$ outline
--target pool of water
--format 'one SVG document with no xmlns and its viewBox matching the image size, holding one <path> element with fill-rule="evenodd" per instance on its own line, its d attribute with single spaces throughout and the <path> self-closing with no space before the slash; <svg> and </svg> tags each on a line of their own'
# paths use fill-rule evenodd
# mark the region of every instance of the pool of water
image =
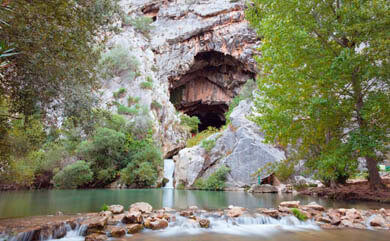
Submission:
<svg viewBox="0 0 390 241">
<path fill-rule="evenodd" d="M 341 207 L 345 208 L 349 208 L 353 207 L 362 209 L 375 208 L 390 208 L 389 204 L 386 205 L 373 202 L 351 202 L 335 201 L 307 196 L 295 196 L 291 194 L 251 194 L 244 192 L 221 192 L 190 190 L 163 189 L 118 189 L 120 190 L 104 189 L 70 190 L 48 190 L 18 191 L 0 192 L 0 218 L 23 217 L 30 216 L 54 214 L 59 210 L 65 214 L 71 214 L 100 211 L 102 205 L 120 204 L 126 207 L 133 203 L 142 201 L 150 203 L 156 209 L 164 207 L 169 207 L 177 209 L 183 209 L 195 205 L 202 209 L 211 210 L 222 209 L 226 208 L 230 205 L 240 206 L 252 209 L 263 207 L 267 208 L 276 207 L 280 202 L 288 200 L 300 200 L 303 205 L 314 201 L 324 206 L 337 208 Z"/>
</svg>

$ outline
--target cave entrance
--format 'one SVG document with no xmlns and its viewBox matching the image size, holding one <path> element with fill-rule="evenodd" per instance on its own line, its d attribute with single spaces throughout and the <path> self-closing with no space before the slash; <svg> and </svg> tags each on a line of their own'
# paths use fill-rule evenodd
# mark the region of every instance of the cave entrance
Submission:
<svg viewBox="0 0 390 241">
<path fill-rule="evenodd" d="M 231 101 L 238 93 L 242 85 L 249 79 L 255 77 L 254 73 L 246 69 L 244 65 L 233 57 L 216 51 L 200 52 L 195 56 L 194 63 L 186 74 L 170 79 L 170 99 L 176 109 L 190 116 L 196 116 L 200 119 L 199 132 L 210 127 L 221 128 L 226 122 L 225 113 L 228 109 L 228 106 Z"/>
<path fill-rule="evenodd" d="M 227 111 L 228 107 L 228 105 L 223 103 L 219 104 L 205 104 L 200 103 L 192 105 L 192 108 L 187 108 L 184 113 L 185 113 L 190 116 L 196 116 L 200 119 L 200 123 L 198 127 L 199 132 L 205 130 L 209 127 L 214 127 L 218 129 L 224 125 L 226 124 L 225 112 Z"/>
</svg>

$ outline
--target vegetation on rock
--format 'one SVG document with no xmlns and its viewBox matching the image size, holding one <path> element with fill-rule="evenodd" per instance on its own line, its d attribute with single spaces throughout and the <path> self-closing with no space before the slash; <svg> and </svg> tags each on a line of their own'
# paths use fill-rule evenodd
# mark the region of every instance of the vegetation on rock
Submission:
<svg viewBox="0 0 390 241">
<path fill-rule="evenodd" d="M 207 190 L 220 191 L 224 189 L 226 185 L 225 183 L 227 174 L 229 173 L 230 169 L 225 166 L 221 166 L 216 172 L 212 174 L 205 180 L 201 178 L 197 180 L 196 180 L 195 184 L 194 184 L 196 188 L 204 190 Z"/>
<path fill-rule="evenodd" d="M 213 134 L 217 133 L 219 131 L 217 128 L 213 127 L 207 127 L 209 128 L 197 134 L 190 139 L 187 140 L 186 147 L 190 148 L 191 147 L 198 145 L 200 142 Z"/>
<path fill-rule="evenodd" d="M 387 0 L 369 1 L 253 0 L 247 12 L 247 18 L 262 40 L 258 62 L 262 73 L 258 79 L 259 94 L 256 99 L 256 109 L 259 114 L 253 118 L 264 131 L 268 141 L 286 147 L 290 145 L 296 151 L 295 160 L 306 159 L 306 165 L 315 175 L 327 184 L 337 182 L 342 183 L 355 172 L 358 165 L 357 159 L 361 157 L 365 158 L 369 174 L 369 182 L 374 189 L 383 187 L 376 164 L 384 158 L 383 154 L 389 151 L 390 103 L 389 79 L 390 73 L 389 54 L 390 50 L 389 39 L 390 8 Z"/>
<path fill-rule="evenodd" d="M 190 130 L 191 133 L 198 133 L 198 126 L 200 123 L 200 121 L 198 117 L 196 116 L 191 116 L 191 117 L 185 114 L 182 114 L 180 117 L 181 123 L 182 125 L 187 126 Z"/>
</svg>

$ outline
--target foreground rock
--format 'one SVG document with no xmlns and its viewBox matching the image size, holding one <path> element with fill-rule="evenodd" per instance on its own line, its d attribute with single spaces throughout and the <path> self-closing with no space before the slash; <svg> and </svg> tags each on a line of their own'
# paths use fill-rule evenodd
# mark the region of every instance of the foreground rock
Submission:
<svg viewBox="0 0 390 241">
<path fill-rule="evenodd" d="M 265 217 L 266 222 L 274 223 L 288 216 L 297 215 L 297 211 L 292 212 L 292 208 L 297 209 L 301 216 L 310 219 L 310 224 L 314 223 L 325 229 L 338 228 L 373 229 L 383 229 L 390 230 L 390 209 L 371 210 L 345 209 L 327 209 L 316 203 L 311 203 L 306 205 L 302 205 L 297 201 L 281 202 L 278 209 L 259 208 L 253 213 L 246 211 L 244 207 L 231 206 L 223 211 L 211 212 L 206 211 L 193 207 L 186 210 L 179 211 L 171 210 L 168 214 L 164 209 L 151 211 L 150 213 L 141 213 L 141 210 L 146 211 L 150 210 L 149 205 L 141 204 L 148 209 L 136 209 L 133 207 L 140 207 L 139 204 L 133 206 L 132 211 L 114 215 L 110 218 L 102 213 L 95 213 L 73 216 L 57 216 L 35 217 L 20 219 L 16 219 L 0 220 L 0 239 L 9 240 L 13 239 L 22 240 L 27 236 L 33 240 L 54 238 L 57 239 L 64 237 L 69 228 L 74 229 L 83 225 L 86 229 L 79 229 L 86 231 L 81 235 L 85 236 L 85 240 L 106 240 L 110 238 L 121 238 L 128 234 L 133 234 L 141 232 L 144 228 L 155 230 L 161 230 L 167 228 L 171 223 L 176 227 L 176 216 L 182 216 L 180 219 L 180 224 L 185 226 L 203 228 L 209 228 L 213 226 L 213 220 L 218 219 L 218 223 L 223 220 L 234 223 L 241 217 L 249 218 Z M 126 223 L 118 217 L 123 217 Z"/>
<path fill-rule="evenodd" d="M 151 213 L 153 209 L 153 207 L 149 204 L 145 202 L 139 202 L 132 204 L 130 207 L 130 212 L 133 211 L 140 211 L 142 213 Z"/>
<path fill-rule="evenodd" d="M 114 214 L 119 214 L 123 213 L 124 209 L 125 208 L 121 205 L 113 205 L 109 206 L 109 211 L 110 211 Z"/>
</svg>

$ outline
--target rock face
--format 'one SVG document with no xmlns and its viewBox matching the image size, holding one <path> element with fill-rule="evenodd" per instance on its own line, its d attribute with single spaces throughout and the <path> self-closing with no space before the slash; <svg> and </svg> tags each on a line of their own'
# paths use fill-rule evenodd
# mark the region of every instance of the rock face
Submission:
<svg viewBox="0 0 390 241">
<path fill-rule="evenodd" d="M 239 106 L 234 109 L 230 116 L 231 122 L 230 126 L 220 133 L 215 134 L 209 137 L 208 140 L 215 140 L 215 146 L 208 154 L 200 145 L 181 150 L 174 158 L 176 163 L 175 170 L 175 181 L 176 185 L 181 183 L 187 186 L 192 186 L 197 178 L 206 178 L 213 173 L 220 167 L 224 165 L 231 169 L 227 177 L 227 187 L 240 187 L 249 186 L 257 182 L 257 178 L 251 175 L 269 162 L 276 162 L 285 159 L 284 152 L 271 145 L 264 143 L 263 135 L 255 123 L 250 121 L 245 117 L 251 114 L 252 103 L 248 100 L 240 101 Z"/>
<path fill-rule="evenodd" d="M 102 106 L 115 112 L 117 107 L 111 103 L 115 102 L 128 106 L 128 97 L 140 97 L 138 105 L 150 110 L 140 116 L 127 116 L 128 120 L 136 122 L 141 128 L 145 128 L 145 120 L 150 119 L 153 125 L 156 140 L 161 143 L 164 156 L 169 157 L 176 153 L 185 146 L 186 141 L 190 136 L 188 130 L 180 125 L 180 119 L 175 108 L 191 115 L 197 115 L 202 119 L 213 118 L 224 121 L 223 112 L 227 110 L 227 105 L 249 78 L 253 78 L 256 72 L 256 65 L 253 57 L 258 40 L 254 31 L 250 30 L 244 17 L 245 1 L 241 0 L 233 2 L 229 0 L 196 0 L 192 1 L 184 0 L 168 1 L 159 0 L 121 0 L 120 5 L 129 18 L 135 18 L 146 15 L 153 18 L 153 28 L 149 34 L 142 34 L 133 26 L 126 24 L 122 24 L 122 32 L 111 36 L 107 45 L 108 49 L 116 46 L 120 46 L 127 50 L 129 55 L 135 56 L 139 63 L 136 76 L 128 71 L 124 71 L 114 78 L 103 80 L 100 99 Z M 120 98 L 114 99 L 112 94 L 120 88 L 126 88 L 126 93 Z M 141 83 L 149 79 L 154 80 L 152 89 L 142 88 Z M 161 107 L 153 107 L 152 103 L 159 103 Z M 181 97 L 175 102 L 175 96 Z"/>
</svg>

